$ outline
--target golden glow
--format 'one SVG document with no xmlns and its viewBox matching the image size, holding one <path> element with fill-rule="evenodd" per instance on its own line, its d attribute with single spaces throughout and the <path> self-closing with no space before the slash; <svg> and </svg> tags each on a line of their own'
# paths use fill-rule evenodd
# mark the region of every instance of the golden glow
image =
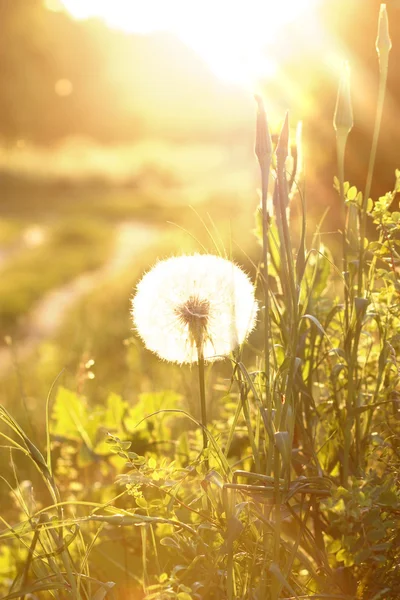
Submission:
<svg viewBox="0 0 400 600">
<path fill-rule="evenodd" d="M 260 78 L 269 77 L 274 74 L 279 58 L 274 55 L 274 44 L 278 40 L 284 26 L 300 17 L 305 11 L 312 18 L 312 9 L 320 0 L 244 0 L 235 2 L 230 0 L 62 0 L 63 5 L 76 19 L 85 19 L 91 17 L 99 17 L 111 27 L 129 32 L 146 33 L 157 31 L 167 31 L 177 35 L 203 58 L 215 74 L 225 81 L 254 86 Z M 310 36 L 313 28 L 310 24 Z"/>
</svg>

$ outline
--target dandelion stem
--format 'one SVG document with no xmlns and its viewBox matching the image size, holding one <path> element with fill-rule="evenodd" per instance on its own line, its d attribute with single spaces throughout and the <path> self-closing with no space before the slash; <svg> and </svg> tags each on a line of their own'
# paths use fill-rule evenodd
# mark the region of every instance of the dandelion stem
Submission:
<svg viewBox="0 0 400 600">
<path fill-rule="evenodd" d="M 208 439 L 206 430 L 207 426 L 206 397 L 205 399 L 205 373 L 204 356 L 203 349 L 201 344 L 197 345 L 198 358 L 198 362 L 199 384 L 200 394 L 201 416 L 201 420 L 203 427 L 202 431 L 203 435 L 203 451 L 208 447 Z M 208 469 L 208 459 L 206 463 Z"/>
</svg>

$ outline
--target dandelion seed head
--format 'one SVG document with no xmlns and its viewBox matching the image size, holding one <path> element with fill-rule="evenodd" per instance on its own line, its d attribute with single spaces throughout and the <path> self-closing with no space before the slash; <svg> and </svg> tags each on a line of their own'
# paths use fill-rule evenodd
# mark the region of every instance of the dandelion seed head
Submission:
<svg viewBox="0 0 400 600">
<path fill-rule="evenodd" d="M 157 354 L 160 358 L 181 364 L 196 362 L 198 358 L 198 349 L 201 348 L 207 362 L 221 359 L 243 343 L 256 324 L 257 304 L 254 295 L 254 287 L 246 273 L 234 263 L 219 256 L 195 254 L 169 258 L 158 263 L 145 275 L 139 283 L 132 301 L 132 315 L 135 327 L 147 348 Z"/>
<path fill-rule="evenodd" d="M 210 304 L 207 299 L 203 299 L 197 296 L 190 296 L 183 304 L 175 308 L 175 312 L 179 319 L 188 329 L 191 344 L 196 346 L 196 348 L 202 349 L 206 335 L 209 314 Z"/>
</svg>

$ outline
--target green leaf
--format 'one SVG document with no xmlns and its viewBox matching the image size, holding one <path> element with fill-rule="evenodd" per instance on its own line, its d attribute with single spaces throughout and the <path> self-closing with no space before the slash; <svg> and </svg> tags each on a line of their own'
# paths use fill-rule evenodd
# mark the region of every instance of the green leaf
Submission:
<svg viewBox="0 0 400 600">
<path fill-rule="evenodd" d="M 348 366 L 342 363 L 337 363 L 332 367 L 331 376 L 333 379 L 337 379 L 341 371 L 347 367 Z"/>
<path fill-rule="evenodd" d="M 163 546 L 169 547 L 174 549 L 175 550 L 180 548 L 178 544 L 173 538 L 169 537 L 165 537 L 160 540 L 160 544 Z"/>
<path fill-rule="evenodd" d="M 128 441 L 121 441 L 120 443 L 119 441 L 120 448 L 125 451 L 129 450 L 131 446 L 132 442 Z"/>
<path fill-rule="evenodd" d="M 75 393 L 63 387 L 59 387 L 55 401 L 52 413 L 53 424 L 50 428 L 52 435 L 58 435 L 62 437 L 66 437 L 72 439 L 83 439 L 90 449 L 92 445 L 90 438 L 86 429 L 89 422 L 89 416 L 86 408 L 84 399 L 80 397 Z"/>
<path fill-rule="evenodd" d="M 368 526 L 373 524 L 380 520 L 380 509 L 378 508 L 372 508 L 365 516 L 363 520 L 364 524 Z"/>
<path fill-rule="evenodd" d="M 229 518 L 227 524 L 227 528 L 226 541 L 229 545 L 233 543 L 240 535 L 243 531 L 244 527 L 242 523 L 235 515 Z"/>
<path fill-rule="evenodd" d="M 371 554 L 371 549 L 367 548 L 365 548 L 355 554 L 354 560 L 355 564 L 359 565 L 365 562 L 370 558 Z"/>
<path fill-rule="evenodd" d="M 367 532 L 367 538 L 369 542 L 375 542 L 381 540 L 384 536 L 385 538 L 385 533 L 386 533 L 384 528 L 385 527 L 377 525 L 379 526 L 373 529 L 372 529 Z"/>
<path fill-rule="evenodd" d="M 345 548 L 343 548 L 336 554 L 336 558 L 338 562 L 344 562 L 345 567 L 351 567 L 354 563 L 354 558 L 352 554 L 348 552 Z"/>
<path fill-rule="evenodd" d="M 342 486 L 338 486 L 337 490 L 335 495 L 339 498 L 343 498 L 350 499 L 351 497 L 351 492 Z"/>
<path fill-rule="evenodd" d="M 348 191 L 347 194 L 347 196 L 348 200 L 352 201 L 355 200 L 355 199 L 357 195 L 357 189 L 355 186 L 351 186 Z"/>
<path fill-rule="evenodd" d="M 109 590 L 114 587 L 115 583 L 113 582 L 108 582 L 101 585 L 103 586 L 99 589 L 97 591 L 92 598 L 92 600 L 104 600 Z"/>
<path fill-rule="evenodd" d="M 106 427 L 111 430 L 121 431 L 121 426 L 125 412 L 128 406 L 127 402 L 122 400 L 122 399 L 118 394 L 111 393 L 107 399 L 106 408 L 104 416 L 104 419 L 102 419 L 102 426 Z"/>
<path fill-rule="evenodd" d="M 323 327 L 319 321 L 315 316 L 308 314 L 306 314 L 302 316 L 301 319 L 309 319 L 317 328 L 321 334 L 323 336 L 327 335 Z"/>
<path fill-rule="evenodd" d="M 335 175 L 333 179 L 333 186 L 335 190 L 339 192 L 340 188 L 340 183 L 338 177 Z"/>
<path fill-rule="evenodd" d="M 342 546 L 341 541 L 337 539 L 336 540 L 332 540 L 327 546 L 327 551 L 332 554 L 336 554 L 341 550 Z"/>
<path fill-rule="evenodd" d="M 178 407 L 181 401 L 182 396 L 174 391 L 168 390 L 159 392 L 140 394 L 139 399 L 135 406 L 131 408 L 125 421 L 125 425 L 129 431 L 147 431 L 147 421 L 142 419 L 147 415 L 151 414 L 164 409 L 174 409 Z M 153 423 L 157 422 L 160 426 L 163 422 L 165 428 L 171 416 L 167 414 L 160 414 L 152 418 Z M 139 426 L 137 424 L 142 421 Z"/>
<path fill-rule="evenodd" d="M 396 507 L 397 506 L 399 502 L 398 498 L 396 494 L 393 490 L 386 490 L 379 495 L 378 502 L 381 504 L 392 507 Z"/>
<path fill-rule="evenodd" d="M 395 185 L 395 191 L 398 192 L 400 191 L 400 170 L 396 168 L 395 173 L 396 180 Z"/>
<path fill-rule="evenodd" d="M 143 497 L 139 497 L 141 496 L 135 498 L 138 507 L 143 509 L 147 509 L 148 505 L 147 500 Z"/>
<path fill-rule="evenodd" d="M 283 431 L 281 432 L 277 432 L 274 434 L 275 440 L 276 445 L 282 457 L 283 463 L 287 469 L 290 465 L 291 454 L 291 450 L 290 437 L 288 432 Z"/>
</svg>

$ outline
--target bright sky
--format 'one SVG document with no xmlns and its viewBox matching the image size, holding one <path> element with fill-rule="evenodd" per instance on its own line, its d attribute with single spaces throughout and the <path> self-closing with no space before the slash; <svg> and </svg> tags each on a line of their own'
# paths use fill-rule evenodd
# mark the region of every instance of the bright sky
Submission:
<svg viewBox="0 0 400 600">
<path fill-rule="evenodd" d="M 75 18 L 84 19 L 93 16 L 101 17 L 109 26 L 129 32 L 148 33 L 156 31 L 168 31 L 177 35 L 206 61 L 215 74 L 225 81 L 253 86 L 260 77 L 267 77 L 273 74 L 277 67 L 273 44 L 279 36 L 283 26 L 293 21 L 306 11 L 311 11 L 320 0 L 70 0 L 61 0 L 63 4 Z"/>
</svg>

